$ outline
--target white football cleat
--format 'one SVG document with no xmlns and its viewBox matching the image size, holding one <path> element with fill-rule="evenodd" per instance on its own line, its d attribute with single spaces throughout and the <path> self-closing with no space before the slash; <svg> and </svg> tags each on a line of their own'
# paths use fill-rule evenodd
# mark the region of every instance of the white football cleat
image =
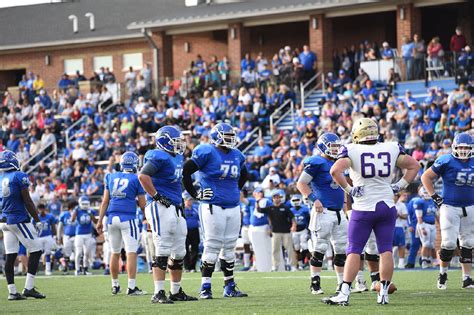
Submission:
<svg viewBox="0 0 474 315">
<path fill-rule="evenodd" d="M 45 271 L 45 276 L 51 276 L 52 274 L 52 272 L 50 271 Z"/>
<path fill-rule="evenodd" d="M 373 281 L 370 288 L 370 291 L 376 291 L 376 286 L 379 281 Z"/>
<path fill-rule="evenodd" d="M 341 292 L 340 291 L 337 295 L 331 296 L 332 297 L 322 299 L 322 302 L 326 304 L 331 305 L 348 306 L 349 304 L 349 295 L 344 294 Z"/>
<path fill-rule="evenodd" d="M 382 305 L 389 304 L 389 298 L 388 293 L 386 294 L 381 294 L 380 291 L 377 295 L 377 303 Z"/>
<path fill-rule="evenodd" d="M 368 289 L 365 281 L 357 281 L 354 286 L 354 287 L 351 291 L 356 293 L 360 293 L 368 291 Z"/>
</svg>

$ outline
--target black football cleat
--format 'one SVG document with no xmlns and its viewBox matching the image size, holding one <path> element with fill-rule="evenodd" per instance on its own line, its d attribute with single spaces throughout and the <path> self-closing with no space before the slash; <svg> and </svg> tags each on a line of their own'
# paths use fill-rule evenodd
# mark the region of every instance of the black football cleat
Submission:
<svg viewBox="0 0 474 315">
<path fill-rule="evenodd" d="M 172 301 L 195 301 L 199 300 L 195 297 L 190 296 L 188 295 L 180 288 L 178 293 L 174 294 L 169 293 L 169 299 Z"/>
<path fill-rule="evenodd" d="M 27 298 L 23 295 L 17 292 L 18 293 L 13 294 L 9 294 L 8 299 L 9 301 L 20 300 L 26 300 Z"/>
<path fill-rule="evenodd" d="M 121 292 L 121 290 L 120 286 L 113 286 L 111 290 L 112 294 L 115 295 L 116 295 Z"/>
<path fill-rule="evenodd" d="M 164 290 L 160 290 L 158 293 L 153 295 L 151 301 L 152 303 L 167 304 L 174 304 L 174 302 L 167 297 L 165 292 Z"/>
<path fill-rule="evenodd" d="M 310 289 L 312 294 L 315 295 L 324 294 L 323 290 L 321 289 L 320 282 L 320 276 L 315 276 L 311 278 L 311 282 Z"/>
<path fill-rule="evenodd" d="M 447 273 L 443 273 L 445 274 L 439 274 L 437 285 L 437 288 L 440 290 L 446 290 L 447 288 L 447 279 L 448 281 Z"/>
<path fill-rule="evenodd" d="M 128 288 L 127 292 L 127 296 L 137 296 L 146 295 L 147 293 L 147 292 L 142 290 L 137 287 L 136 287 L 133 289 Z"/>
<path fill-rule="evenodd" d="M 37 291 L 36 288 L 28 289 L 25 288 L 22 294 L 26 297 L 32 297 L 36 299 L 42 299 L 46 298 L 46 296 Z"/>
<path fill-rule="evenodd" d="M 465 289 L 474 289 L 474 282 L 472 278 L 469 277 L 464 280 L 463 279 L 463 283 L 462 288 Z"/>
</svg>

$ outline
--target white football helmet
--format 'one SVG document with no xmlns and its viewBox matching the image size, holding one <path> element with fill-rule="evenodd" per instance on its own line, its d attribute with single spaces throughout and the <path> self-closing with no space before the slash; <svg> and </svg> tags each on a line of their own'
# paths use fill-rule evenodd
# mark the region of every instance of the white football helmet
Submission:
<svg viewBox="0 0 474 315">
<path fill-rule="evenodd" d="M 373 120 L 369 118 L 361 118 L 354 123 L 351 134 L 353 143 L 363 143 L 378 140 L 379 134 L 379 129 L 377 123 Z"/>
</svg>

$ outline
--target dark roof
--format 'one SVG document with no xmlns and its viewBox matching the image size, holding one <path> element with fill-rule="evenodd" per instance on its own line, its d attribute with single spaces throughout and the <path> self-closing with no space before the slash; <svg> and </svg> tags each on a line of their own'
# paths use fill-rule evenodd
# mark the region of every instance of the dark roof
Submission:
<svg viewBox="0 0 474 315">
<path fill-rule="evenodd" d="M 70 0 L 69 2 L 44 4 L 5 8 L 0 9 L 0 50 L 68 44 L 93 41 L 110 40 L 115 38 L 140 37 L 140 27 L 159 27 L 176 26 L 193 23 L 219 21 L 263 15 L 297 12 L 303 12 L 307 10 L 375 2 L 380 0 L 245 0 L 239 3 L 204 5 L 193 7 L 185 7 L 185 0 Z M 84 16 L 88 11 L 95 14 L 95 31 L 89 31 L 89 20 Z M 79 32 L 73 33 L 72 22 L 67 17 L 73 14 L 79 18 Z"/>
</svg>

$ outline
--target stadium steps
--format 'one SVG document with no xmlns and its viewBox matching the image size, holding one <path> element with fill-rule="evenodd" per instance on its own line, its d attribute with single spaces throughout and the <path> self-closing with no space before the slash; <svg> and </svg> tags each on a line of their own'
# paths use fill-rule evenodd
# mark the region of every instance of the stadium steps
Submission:
<svg viewBox="0 0 474 315">
<path fill-rule="evenodd" d="M 399 97 L 403 97 L 406 91 L 410 90 L 414 99 L 419 103 L 423 102 L 423 101 L 428 95 L 428 89 L 433 88 L 442 88 L 448 93 L 454 90 L 457 86 L 453 77 L 448 78 L 437 79 L 432 81 L 428 81 L 428 86 L 425 85 L 425 80 L 421 80 L 401 82 L 397 84 L 395 91 L 398 93 Z"/>
</svg>

